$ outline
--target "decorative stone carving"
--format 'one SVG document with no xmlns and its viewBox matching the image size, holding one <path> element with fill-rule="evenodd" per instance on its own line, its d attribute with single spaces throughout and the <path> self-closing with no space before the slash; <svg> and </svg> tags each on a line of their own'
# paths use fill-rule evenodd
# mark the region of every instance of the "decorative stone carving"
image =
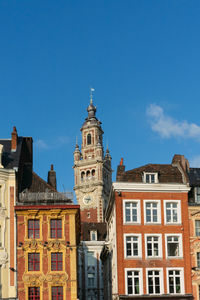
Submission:
<svg viewBox="0 0 200 300">
<path fill-rule="evenodd" d="M 4 250 L 2 251 L 0 251 L 0 266 L 1 264 L 4 269 L 6 266 L 7 261 L 8 263 L 8 253 Z"/>
<path fill-rule="evenodd" d="M 27 275 L 29 274 L 24 274 L 23 276 L 23 280 L 26 284 L 35 286 L 36 285 L 41 285 L 45 280 L 45 276 L 40 274 L 40 275 L 35 274 Z"/>
<path fill-rule="evenodd" d="M 69 277 L 67 273 L 63 274 L 48 274 L 45 279 L 46 279 L 47 282 L 52 282 L 50 283 L 56 284 L 63 283 L 63 284 L 67 281 Z"/>
</svg>

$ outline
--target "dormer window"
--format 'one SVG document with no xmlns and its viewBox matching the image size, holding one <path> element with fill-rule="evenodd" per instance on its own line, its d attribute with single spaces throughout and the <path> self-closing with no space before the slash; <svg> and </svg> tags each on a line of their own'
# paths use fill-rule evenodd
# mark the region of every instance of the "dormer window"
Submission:
<svg viewBox="0 0 200 300">
<path fill-rule="evenodd" d="M 90 233 L 90 240 L 93 241 L 97 241 L 97 231 L 95 230 L 91 230 Z"/>
<path fill-rule="evenodd" d="M 91 145 L 91 135 L 90 132 L 87 136 L 87 145 Z"/>
<path fill-rule="evenodd" d="M 144 173 L 144 182 L 147 183 L 157 183 L 158 181 L 158 174 L 156 173 Z"/>
</svg>

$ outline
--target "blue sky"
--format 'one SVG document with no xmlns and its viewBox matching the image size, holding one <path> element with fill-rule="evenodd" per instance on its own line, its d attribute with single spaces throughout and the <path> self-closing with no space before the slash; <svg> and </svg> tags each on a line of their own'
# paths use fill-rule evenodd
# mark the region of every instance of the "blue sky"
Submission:
<svg viewBox="0 0 200 300">
<path fill-rule="evenodd" d="M 200 167 L 200 16 L 200 1 L 191 0 L 100 0 L 53 0 L 0 0 L 0 68 L 1 138 L 9 138 L 14 124 L 17 128 L 18 134 L 24 136 L 32 136 L 34 140 L 34 170 L 45 179 L 52 162 L 57 173 L 58 187 L 60 191 L 73 189 L 73 154 L 76 138 L 81 141 L 80 128 L 87 114 L 86 109 L 89 102 L 89 86 L 95 87 L 94 102 L 97 107 L 97 117 L 101 120 L 104 133 L 104 144 L 108 145 L 113 158 L 112 165 L 114 172 L 122 156 L 127 170 L 149 163 L 170 163 L 175 153 L 184 154 L 189 160 L 192 166 Z"/>
</svg>

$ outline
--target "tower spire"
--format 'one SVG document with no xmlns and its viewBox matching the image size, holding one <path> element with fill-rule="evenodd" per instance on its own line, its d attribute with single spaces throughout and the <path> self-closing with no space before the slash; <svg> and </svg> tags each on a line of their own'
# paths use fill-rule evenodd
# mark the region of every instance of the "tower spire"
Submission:
<svg viewBox="0 0 200 300">
<path fill-rule="evenodd" d="M 95 89 L 91 87 L 90 90 L 90 104 L 93 104 L 93 93 L 95 90 Z"/>
</svg>

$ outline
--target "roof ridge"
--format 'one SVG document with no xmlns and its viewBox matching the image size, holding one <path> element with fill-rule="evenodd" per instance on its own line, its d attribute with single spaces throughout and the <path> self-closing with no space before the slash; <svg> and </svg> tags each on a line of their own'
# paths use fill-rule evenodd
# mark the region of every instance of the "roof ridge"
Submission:
<svg viewBox="0 0 200 300">
<path fill-rule="evenodd" d="M 33 171 L 32 170 L 33 175 L 37 178 L 42 182 L 47 185 L 47 187 L 54 191 L 55 192 L 57 192 L 57 190 L 55 189 L 43 179 L 36 173 Z"/>
</svg>

